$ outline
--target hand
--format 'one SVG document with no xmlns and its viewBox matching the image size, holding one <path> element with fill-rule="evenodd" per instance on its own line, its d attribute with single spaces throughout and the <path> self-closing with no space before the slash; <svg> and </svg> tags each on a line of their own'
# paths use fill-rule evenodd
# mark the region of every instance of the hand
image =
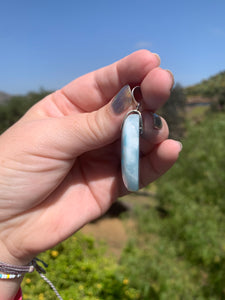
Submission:
<svg viewBox="0 0 225 300">
<path fill-rule="evenodd" d="M 120 164 L 120 128 L 124 117 L 132 104 L 127 98 L 122 102 L 119 98 L 112 99 L 124 85 L 128 84 L 132 86 L 140 85 L 143 97 L 144 119 L 145 134 L 142 141 L 141 176 L 142 187 L 158 178 L 172 166 L 178 157 L 180 146 L 176 141 L 167 140 L 168 132 L 166 122 L 162 119 L 163 127 L 158 131 L 154 130 L 152 124 L 152 115 L 148 112 L 157 110 L 166 100 L 169 96 L 173 83 L 172 75 L 167 71 L 159 68 L 160 61 L 158 56 L 144 50 L 140 50 L 111 65 L 81 77 L 59 90 L 48 96 L 34 106 L 13 126 L 6 131 L 0 138 L 0 245 L 4 256 L 12 263 L 26 263 L 38 253 L 55 245 L 68 237 L 88 222 L 98 217 L 106 211 L 117 197 L 126 193 L 121 177 Z"/>
</svg>

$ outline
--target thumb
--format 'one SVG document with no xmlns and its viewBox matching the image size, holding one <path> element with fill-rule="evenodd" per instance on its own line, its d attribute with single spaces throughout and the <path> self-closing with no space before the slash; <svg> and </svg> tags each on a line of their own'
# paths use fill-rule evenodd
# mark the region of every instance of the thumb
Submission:
<svg viewBox="0 0 225 300">
<path fill-rule="evenodd" d="M 67 116 L 63 121 L 63 128 L 64 126 L 66 136 L 64 136 L 63 147 L 66 147 L 65 151 L 74 155 L 79 155 L 85 152 L 93 150 L 104 146 L 113 142 L 118 138 L 122 122 L 126 113 L 128 108 L 132 106 L 133 102 L 132 94 L 129 85 L 125 85 L 119 92 L 111 101 L 104 106 L 97 110 L 90 113 L 84 113 L 77 116 L 75 120 L 74 116 Z"/>
</svg>

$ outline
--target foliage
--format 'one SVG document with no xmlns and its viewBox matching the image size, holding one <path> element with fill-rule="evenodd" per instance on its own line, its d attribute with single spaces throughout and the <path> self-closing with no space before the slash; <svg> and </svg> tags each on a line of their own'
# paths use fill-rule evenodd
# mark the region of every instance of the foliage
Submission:
<svg viewBox="0 0 225 300">
<path fill-rule="evenodd" d="M 188 133 L 179 162 L 162 178 L 158 182 L 158 204 L 153 208 L 138 209 L 136 213 L 139 224 L 139 229 L 137 238 L 127 246 L 122 262 L 128 267 L 132 285 L 140 291 L 142 299 L 225 299 L 225 203 L 224 199 L 225 165 L 224 149 L 225 145 L 225 120 L 223 114 L 208 115 L 198 126 L 189 128 Z"/>
<path fill-rule="evenodd" d="M 167 122 L 170 129 L 170 137 L 176 139 L 178 139 L 182 137 L 184 133 L 185 108 L 186 102 L 186 97 L 183 88 L 178 83 L 171 92 L 170 98 L 169 99 L 161 109 L 160 112 L 161 116 L 165 118 Z"/>
<path fill-rule="evenodd" d="M 39 93 L 31 92 L 26 95 L 22 96 L 12 96 L 9 100 L 5 102 L 0 105 L 0 134 L 13 124 L 24 115 L 27 110 L 34 104 L 46 96 L 49 92 L 42 90 Z"/>
<path fill-rule="evenodd" d="M 133 299 L 139 299 L 139 292 L 130 286 L 128 277 L 125 277 L 123 268 L 117 264 L 114 258 L 105 256 L 104 245 L 97 245 L 93 239 L 89 237 L 80 234 L 76 234 L 66 241 L 54 248 L 41 255 L 40 258 L 49 264 L 47 276 L 55 285 L 63 298 L 65 300 L 69 299 L 100 300 L 107 300 L 122 299 L 126 300 Z M 48 285 L 44 282 L 37 273 L 26 275 L 22 287 L 24 300 L 42 300 L 46 299 L 50 300 L 56 299 L 55 295 Z"/>
</svg>

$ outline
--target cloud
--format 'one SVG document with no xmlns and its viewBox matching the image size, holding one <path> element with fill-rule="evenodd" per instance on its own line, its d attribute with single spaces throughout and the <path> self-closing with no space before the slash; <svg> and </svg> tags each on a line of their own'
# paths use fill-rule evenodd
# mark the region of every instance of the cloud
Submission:
<svg viewBox="0 0 225 300">
<path fill-rule="evenodd" d="M 138 41 L 135 45 L 135 47 L 134 45 L 135 49 L 144 49 L 142 48 L 147 49 L 148 49 L 152 48 L 152 43 L 148 41 Z"/>
</svg>

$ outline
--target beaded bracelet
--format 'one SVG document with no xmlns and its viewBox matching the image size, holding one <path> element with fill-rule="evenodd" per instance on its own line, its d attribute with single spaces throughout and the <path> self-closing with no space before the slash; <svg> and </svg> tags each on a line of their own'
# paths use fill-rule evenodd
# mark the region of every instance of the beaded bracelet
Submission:
<svg viewBox="0 0 225 300">
<path fill-rule="evenodd" d="M 32 262 L 27 266 L 18 266 L 5 263 L 1 262 L 0 263 L 0 272 L 7 273 L 5 274 L 10 274 L 21 275 L 21 276 L 26 273 L 30 273 L 34 272 L 35 268 L 34 262 L 35 264 L 36 260 L 32 260 Z M 45 269 L 42 269 L 42 273 L 44 270 Z"/>
<path fill-rule="evenodd" d="M 22 277 L 22 274 L 1 274 L 0 272 L 0 279 L 13 279 Z"/>
</svg>

